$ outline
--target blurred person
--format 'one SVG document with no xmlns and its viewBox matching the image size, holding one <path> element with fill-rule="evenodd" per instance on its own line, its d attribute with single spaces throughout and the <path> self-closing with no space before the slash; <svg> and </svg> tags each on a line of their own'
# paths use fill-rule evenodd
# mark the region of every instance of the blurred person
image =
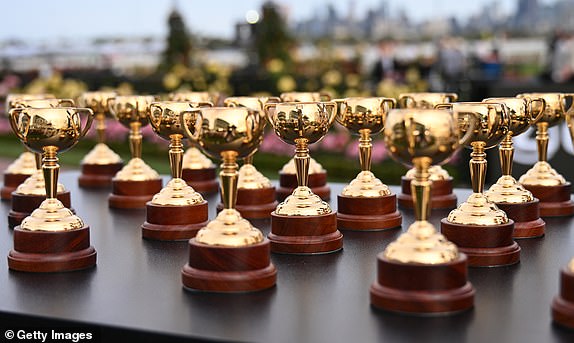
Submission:
<svg viewBox="0 0 574 343">
<path fill-rule="evenodd" d="M 378 48 L 379 56 L 372 69 L 371 76 L 372 81 L 375 88 L 382 80 L 391 79 L 394 81 L 400 81 L 401 77 L 399 68 L 399 64 L 396 59 L 395 52 L 395 43 L 391 40 L 385 39 L 378 42 Z"/>
<path fill-rule="evenodd" d="M 461 43 L 460 41 L 453 39 L 445 39 L 440 42 L 439 47 L 437 65 L 443 84 L 443 91 L 459 93 L 461 82 L 464 76 L 467 65 L 466 58 L 462 50 Z"/>
<path fill-rule="evenodd" d="M 570 34 L 566 35 L 563 35 L 561 39 L 557 41 L 555 51 L 552 62 L 552 71 L 551 76 L 553 81 L 559 83 L 574 81 L 574 35 Z"/>
<path fill-rule="evenodd" d="M 493 48 L 489 53 L 480 60 L 480 70 L 482 78 L 489 81 L 501 79 L 503 74 L 503 66 L 498 48 Z"/>
</svg>

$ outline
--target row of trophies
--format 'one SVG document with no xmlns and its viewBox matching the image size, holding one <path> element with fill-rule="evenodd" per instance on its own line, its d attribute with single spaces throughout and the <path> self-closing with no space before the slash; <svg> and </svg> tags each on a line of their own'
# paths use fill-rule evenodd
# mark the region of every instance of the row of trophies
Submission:
<svg viewBox="0 0 574 343">
<path fill-rule="evenodd" d="M 142 237 L 154 240 L 189 240 L 189 260 L 182 270 L 182 284 L 189 289 L 219 292 L 255 291 L 275 286 L 277 273 L 269 253 L 308 254 L 336 252 L 344 247 L 340 229 L 364 231 L 400 228 L 403 219 L 396 206 L 414 209 L 416 221 L 377 257 L 378 275 L 370 290 L 372 306 L 388 310 L 415 313 L 455 312 L 473 307 L 475 291 L 467 279 L 467 266 L 498 266 L 519 263 L 520 248 L 514 239 L 543 237 L 546 216 L 573 216 L 574 204 L 570 198 L 570 184 L 547 163 L 548 128 L 566 120 L 574 136 L 572 125 L 572 96 L 564 93 L 529 93 L 510 98 L 492 98 L 477 102 L 457 102 L 456 93 L 408 93 L 397 98 L 363 97 L 330 100 L 320 93 L 285 93 L 278 97 L 230 97 L 223 100 L 204 92 L 173 93 L 165 102 L 153 96 L 120 96 L 112 92 L 86 92 L 79 100 L 57 99 L 50 95 L 10 95 L 6 103 L 12 130 L 32 153 L 25 153 L 5 172 L 2 196 L 11 199 L 10 226 L 14 228 L 14 248 L 8 255 L 10 269 L 31 272 L 47 272 L 83 269 L 96 265 L 96 253 L 89 240 L 89 228 L 70 208 L 70 194 L 58 181 L 58 154 L 71 148 L 85 135 L 95 117 L 99 143 L 82 161 L 79 185 L 87 188 L 112 187 L 108 206 L 115 208 L 146 208 L 146 219 L 142 226 Z M 360 172 L 337 197 L 337 211 L 331 210 L 325 171 L 309 156 L 309 146 L 323 138 L 335 120 L 359 138 Z M 281 171 L 278 191 L 253 165 L 253 156 L 262 141 L 267 121 L 281 140 L 295 146 L 295 156 Z M 371 136 L 381 134 L 392 158 L 411 168 L 402 179 L 398 197 L 371 172 Z M 160 176 L 142 160 L 142 127 L 149 123 L 157 135 L 169 141 L 171 179 L 164 188 Z M 442 167 L 462 145 L 473 150 L 469 162 L 473 193 L 458 208 L 452 178 Z M 512 177 L 513 139 L 532 126 L 537 128 L 538 162 L 518 181 Z M 555 321 L 574 327 L 574 261 L 562 271 L 562 291 L 553 304 Z M 126 165 L 105 143 L 105 118 L 110 115 L 129 129 L 131 159 Z M 217 218 L 208 221 L 208 205 L 201 194 L 216 190 L 215 167 L 197 148 L 221 162 L 219 177 L 221 196 Z M 498 146 L 503 174 L 489 190 L 484 191 L 487 162 L 485 150 Z M 441 222 L 441 233 L 428 221 L 431 208 L 455 208 Z M 245 218 L 271 218 L 271 231 L 267 238 Z M 183 139 L 187 139 L 194 145 L 185 153 Z M 244 159 L 240 170 L 237 159 Z"/>
</svg>

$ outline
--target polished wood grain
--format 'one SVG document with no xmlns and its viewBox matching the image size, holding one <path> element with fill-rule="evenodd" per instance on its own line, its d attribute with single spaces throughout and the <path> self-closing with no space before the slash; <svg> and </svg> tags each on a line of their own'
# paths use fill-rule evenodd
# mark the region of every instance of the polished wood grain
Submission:
<svg viewBox="0 0 574 343">
<path fill-rule="evenodd" d="M 81 164 L 81 173 L 78 179 L 78 183 L 79 187 L 86 188 L 110 188 L 112 185 L 112 179 L 116 174 L 123 167 L 123 163 L 119 162 L 120 163 L 106 164 Z"/>
<path fill-rule="evenodd" d="M 402 220 L 402 215 L 397 209 L 397 204 L 396 195 L 392 195 L 379 197 L 353 197 L 338 195 L 337 200 L 337 225 L 339 229 L 364 231 L 373 230 L 383 230 L 397 228 L 401 226 Z"/>
<path fill-rule="evenodd" d="M 235 209 L 241 213 L 242 217 L 249 219 L 271 218 L 271 214 L 276 208 L 278 204 L 275 195 L 275 187 L 266 187 L 268 188 L 252 189 L 238 188 L 237 193 L 237 201 L 235 207 Z M 221 201 L 217 206 L 217 211 L 220 211 L 225 207 Z"/>
<path fill-rule="evenodd" d="M 155 194 L 159 192 L 162 188 L 162 180 L 160 179 L 141 181 L 126 181 L 113 179 L 112 184 L 112 193 L 109 195 L 108 200 L 109 207 L 124 209 L 130 209 L 145 208 L 147 202 L 151 200 Z"/>
<path fill-rule="evenodd" d="M 574 329 L 574 273 L 566 267 L 560 271 L 560 287 L 559 294 L 553 299 L 551 307 L 552 311 L 552 317 L 555 322 L 563 326 Z"/>
<path fill-rule="evenodd" d="M 194 238 L 189 243 L 189 259 L 181 271 L 181 276 L 184 287 L 194 290 L 224 293 L 233 292 L 247 292 L 263 290 L 276 286 L 277 271 L 270 259 L 270 245 L 267 239 L 262 242 L 253 245 L 236 247 L 222 246 L 212 246 L 197 242 Z"/>
<path fill-rule="evenodd" d="M 310 187 L 314 194 L 318 195 L 322 199 L 325 201 L 330 201 L 330 188 L 327 183 L 327 172 L 321 173 L 309 174 L 308 179 L 308 187 Z M 278 201 L 283 201 L 287 196 L 291 195 L 294 189 L 298 186 L 296 174 L 289 174 L 279 172 L 279 186 L 276 191 L 276 196 Z"/>
<path fill-rule="evenodd" d="M 206 200 L 202 203 L 193 205 L 181 206 L 155 205 L 150 202 L 146 203 L 146 220 L 142 225 L 142 237 L 147 239 L 168 241 L 187 240 L 194 237 L 200 229 L 207 225 L 208 221 L 208 205 Z"/>
<path fill-rule="evenodd" d="M 3 200 L 10 200 L 12 195 L 11 194 L 14 190 L 30 176 L 29 174 L 19 174 L 5 173 L 4 176 L 3 186 L 0 190 L 0 198 Z"/>
<path fill-rule="evenodd" d="M 441 221 L 441 232 L 447 239 L 457 245 L 459 251 L 465 253 L 468 258 L 468 265 L 472 267 L 489 267 L 510 265 L 520 262 L 520 247 L 513 239 L 514 223 L 510 218 L 507 224 L 491 225 L 487 226 L 454 224 L 449 222 L 444 217 Z"/>
<path fill-rule="evenodd" d="M 530 202 L 517 204 L 505 203 L 496 203 L 497 207 L 506 213 L 508 217 L 514 221 L 514 229 L 513 238 L 518 239 L 536 238 L 541 237 L 545 234 L 545 230 L 546 224 L 544 220 L 540 218 L 539 201 L 535 197 L 535 200 Z"/>
<path fill-rule="evenodd" d="M 439 264 L 403 263 L 385 258 L 380 252 L 377 257 L 377 277 L 370 288 L 370 297 L 371 305 L 376 308 L 394 312 L 417 313 L 423 314 L 459 312 L 473 307 L 475 291 L 467 277 L 467 257 L 463 254 L 459 254 L 459 258 L 452 262 Z"/>
<path fill-rule="evenodd" d="M 570 216 L 574 215 L 574 203 L 571 199 L 571 182 L 565 183 L 567 184 L 555 186 L 544 186 L 522 185 L 527 189 L 540 201 L 539 208 L 540 206 L 540 217 L 551 217 Z"/>
<path fill-rule="evenodd" d="M 200 169 L 190 169 L 186 168 L 182 169 L 182 177 L 187 183 L 190 186 L 196 191 L 203 194 L 209 194 L 213 193 L 218 192 L 219 186 L 215 166 L 210 168 Z"/>
</svg>

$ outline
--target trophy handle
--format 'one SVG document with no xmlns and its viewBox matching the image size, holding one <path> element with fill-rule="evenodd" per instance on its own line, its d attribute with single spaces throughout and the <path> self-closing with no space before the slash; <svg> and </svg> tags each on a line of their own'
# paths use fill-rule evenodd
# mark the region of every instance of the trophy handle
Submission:
<svg viewBox="0 0 574 343">
<path fill-rule="evenodd" d="M 335 119 L 338 115 L 337 107 L 337 103 L 334 101 L 328 101 L 326 102 L 325 103 L 325 107 L 331 107 L 332 109 L 332 110 L 328 112 L 333 112 L 329 118 L 329 119 L 328 123 L 330 127 L 335 120 Z"/>
<path fill-rule="evenodd" d="M 272 97 L 267 97 L 265 101 L 265 104 L 270 103 L 277 103 L 281 102 L 281 99 L 279 97 L 271 96 Z"/>
<path fill-rule="evenodd" d="M 201 101 L 197 103 L 198 107 L 214 107 L 214 104 L 212 102 L 208 101 Z"/>
<path fill-rule="evenodd" d="M 21 141 L 25 142 L 26 140 L 27 133 L 29 129 L 30 123 L 30 119 L 29 121 L 30 116 L 26 113 L 25 112 L 26 108 L 14 108 L 9 111 L 9 121 L 12 129 L 15 134 Z M 28 120 L 24 122 L 28 123 L 27 124 L 23 133 L 20 130 L 18 126 L 19 119 L 21 115 L 26 115 L 28 118 Z"/>
<path fill-rule="evenodd" d="M 156 103 L 152 103 L 149 108 L 148 115 L 150 122 L 151 125 L 154 130 L 160 127 L 163 114 L 163 110 L 160 105 Z M 160 113 L 157 116 L 156 113 Z"/>
<path fill-rule="evenodd" d="M 389 110 L 397 107 L 397 101 L 393 98 L 382 98 L 381 105 L 381 109 L 382 109 L 384 113 L 388 113 Z"/>
<path fill-rule="evenodd" d="M 529 98 L 524 100 L 528 101 L 527 102 L 527 108 L 529 112 L 531 115 L 530 121 L 530 125 L 536 124 L 542 117 L 545 111 L 546 103 L 545 99 L 541 98 L 535 98 L 533 99 Z M 540 103 L 540 111 L 534 117 L 533 104 L 536 103 Z"/>
<path fill-rule="evenodd" d="M 59 99 L 58 102 L 58 107 L 74 107 L 75 105 L 74 101 L 71 99 Z"/>
<path fill-rule="evenodd" d="M 451 102 L 456 102 L 458 99 L 458 95 L 455 93 L 445 93 L 444 99 L 448 99 L 449 104 Z"/>
<path fill-rule="evenodd" d="M 106 107 L 108 111 L 117 121 L 116 113 L 115 115 L 114 107 L 116 102 L 114 97 L 110 98 L 108 98 L 106 102 Z"/>
<path fill-rule="evenodd" d="M 81 114 L 85 114 L 87 116 L 86 123 L 80 133 L 80 138 L 84 137 L 86 135 L 90 128 L 93 121 L 94 115 L 93 111 L 91 109 L 87 108 L 76 108 L 78 114 L 81 118 Z"/>
<path fill-rule="evenodd" d="M 266 103 L 263 108 L 264 108 L 264 112 L 268 121 L 269 122 L 270 122 L 273 127 L 275 126 L 274 121 L 276 114 L 276 107 L 277 103 Z"/>
<path fill-rule="evenodd" d="M 228 99 L 225 99 L 224 101 L 224 105 L 227 107 L 234 107 L 234 108 L 239 106 L 239 105 L 236 101 Z"/>
<path fill-rule="evenodd" d="M 334 102 L 336 104 L 337 108 L 337 113 L 335 117 L 335 120 L 340 124 L 344 126 L 344 116 L 342 116 L 343 112 L 343 106 L 345 103 L 345 99 L 339 98 L 341 99 L 333 99 L 332 102 Z"/>
<path fill-rule="evenodd" d="M 401 108 L 410 108 L 410 104 L 415 102 L 414 98 L 412 96 L 404 94 L 400 94 L 399 97 L 398 101 Z"/>
<path fill-rule="evenodd" d="M 570 98 L 570 105 L 567 111 L 563 112 L 565 113 L 565 120 L 570 133 L 571 139 L 574 145 L 574 115 L 573 111 L 574 107 L 574 94 L 564 94 L 565 97 Z"/>
<path fill-rule="evenodd" d="M 192 142 L 197 144 L 198 142 L 201 130 L 201 126 L 203 121 L 201 110 L 196 108 L 192 108 L 187 111 L 182 111 L 180 114 L 180 122 L 183 128 L 185 134 L 190 140 Z M 190 129 L 190 126 L 193 127 L 193 133 Z"/>
<path fill-rule="evenodd" d="M 332 100 L 332 98 L 331 94 L 325 91 L 321 92 L 319 92 L 320 100 L 320 101 L 324 101 L 327 102 Z"/>
<path fill-rule="evenodd" d="M 463 136 L 459 138 L 458 143 L 460 146 L 464 146 L 469 145 L 472 136 L 475 130 L 478 129 L 480 119 L 476 112 L 472 112 L 468 113 L 463 117 L 459 116 L 457 113 L 453 112 L 452 114 L 455 120 L 456 125 L 460 129 L 462 120 L 466 120 L 468 126 Z"/>
<path fill-rule="evenodd" d="M 246 142 L 250 142 L 253 138 L 253 134 L 254 128 L 259 126 L 260 116 L 257 110 L 247 109 L 248 113 L 248 114 L 245 119 L 246 125 L 246 138 L 243 140 Z"/>
</svg>

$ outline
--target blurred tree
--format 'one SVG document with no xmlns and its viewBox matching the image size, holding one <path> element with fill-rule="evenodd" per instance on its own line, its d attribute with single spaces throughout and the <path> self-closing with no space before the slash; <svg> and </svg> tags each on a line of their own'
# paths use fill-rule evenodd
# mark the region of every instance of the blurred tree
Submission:
<svg viewBox="0 0 574 343">
<path fill-rule="evenodd" d="M 189 67 L 191 63 L 192 42 L 192 38 L 188 32 L 182 16 L 176 8 L 174 8 L 171 13 L 168 19 L 168 24 L 169 28 L 168 33 L 166 48 L 162 55 L 162 59 L 159 66 L 159 70 L 163 72 L 169 71 L 177 64 Z"/>
<path fill-rule="evenodd" d="M 254 47 L 256 51 L 258 60 L 260 66 L 267 66 L 268 63 L 274 60 L 278 60 L 282 62 L 285 67 L 290 68 L 292 60 L 291 51 L 295 43 L 295 40 L 288 31 L 286 23 L 279 10 L 278 6 L 271 1 L 266 1 L 262 7 L 262 17 L 260 21 L 253 26 L 254 41 Z"/>
</svg>

